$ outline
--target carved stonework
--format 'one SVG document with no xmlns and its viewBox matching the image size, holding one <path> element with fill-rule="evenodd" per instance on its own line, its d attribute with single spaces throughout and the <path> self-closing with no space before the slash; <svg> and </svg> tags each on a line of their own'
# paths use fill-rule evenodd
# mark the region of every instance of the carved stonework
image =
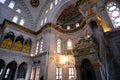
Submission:
<svg viewBox="0 0 120 80">
<path fill-rule="evenodd" d="M 73 48 L 74 53 L 78 53 L 73 55 L 85 55 L 95 53 L 97 52 L 97 45 L 93 40 L 92 38 L 87 39 L 83 38 L 81 38 L 74 48 L 74 50 Z"/>
</svg>

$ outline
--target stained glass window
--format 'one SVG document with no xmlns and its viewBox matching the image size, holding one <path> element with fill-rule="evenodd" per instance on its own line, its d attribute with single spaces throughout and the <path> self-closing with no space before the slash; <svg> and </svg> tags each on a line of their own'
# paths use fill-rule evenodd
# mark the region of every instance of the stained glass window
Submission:
<svg viewBox="0 0 120 80">
<path fill-rule="evenodd" d="M 110 2 L 107 6 L 107 11 L 112 22 L 114 26 L 114 28 L 119 28 L 120 26 L 120 10 L 118 6 L 115 2 Z"/>
</svg>

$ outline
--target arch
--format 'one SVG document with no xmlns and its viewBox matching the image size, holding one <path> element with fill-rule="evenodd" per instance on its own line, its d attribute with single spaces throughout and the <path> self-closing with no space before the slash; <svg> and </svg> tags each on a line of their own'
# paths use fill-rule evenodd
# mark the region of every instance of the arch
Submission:
<svg viewBox="0 0 120 80">
<path fill-rule="evenodd" d="M 22 62 L 18 68 L 17 78 L 22 78 L 23 79 L 24 77 L 24 80 L 26 75 L 27 69 L 27 63 L 23 62 L 23 64 Z"/>
<path fill-rule="evenodd" d="M 81 65 L 81 76 L 82 80 L 96 80 L 95 72 L 93 67 L 89 59 L 86 58 L 82 60 Z"/>
<path fill-rule="evenodd" d="M 13 50 L 20 51 L 21 51 L 23 46 L 24 39 L 25 38 L 21 35 L 17 37 L 14 44 Z"/>
<path fill-rule="evenodd" d="M 17 37 L 15 41 L 16 42 L 20 41 L 22 44 L 24 42 L 24 38 L 23 35 L 21 35 Z"/>
<path fill-rule="evenodd" d="M 15 36 L 13 32 L 9 32 L 5 35 L 4 39 L 10 38 L 13 42 L 15 37 Z"/>
<path fill-rule="evenodd" d="M 62 12 L 64 9 L 73 4 L 75 3 L 71 0 L 65 0 L 64 3 L 57 7 L 56 9 L 52 10 L 52 12 L 50 12 L 55 14 L 50 14 L 49 20 L 53 23 L 56 24 L 56 22 L 59 16 Z"/>
<path fill-rule="evenodd" d="M 14 80 L 16 70 L 17 66 L 17 63 L 15 61 L 11 61 L 13 62 L 10 62 L 7 66 L 5 70 L 5 72 L 3 76 L 2 80 Z"/>
<path fill-rule="evenodd" d="M 0 79 L 1 79 L 5 68 L 5 64 L 4 60 L 0 59 Z"/>
<path fill-rule="evenodd" d="M 26 40 L 25 41 L 23 49 L 23 52 L 29 53 L 31 48 L 32 42 L 30 38 Z"/>
<path fill-rule="evenodd" d="M 8 32 L 5 36 L 2 42 L 1 47 L 4 48 L 10 49 L 14 40 L 15 36 L 13 32 Z"/>
</svg>

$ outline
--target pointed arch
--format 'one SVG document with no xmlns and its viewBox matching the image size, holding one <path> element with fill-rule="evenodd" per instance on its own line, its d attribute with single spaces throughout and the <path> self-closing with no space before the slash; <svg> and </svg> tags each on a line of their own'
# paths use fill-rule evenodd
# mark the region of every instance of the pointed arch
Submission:
<svg viewBox="0 0 120 80">
<path fill-rule="evenodd" d="M 14 44 L 13 50 L 20 51 L 21 51 L 23 46 L 24 39 L 25 38 L 21 35 L 17 37 Z"/>
<path fill-rule="evenodd" d="M 14 80 L 16 70 L 17 66 L 17 65 L 16 61 L 11 61 L 13 62 L 10 62 L 7 66 L 5 70 L 5 72 L 3 76 L 3 79 L 1 80 Z"/>
<path fill-rule="evenodd" d="M 96 80 L 95 72 L 93 67 L 89 59 L 86 58 L 82 60 L 81 65 L 81 74 L 82 80 Z"/>
<path fill-rule="evenodd" d="M 22 78 L 23 79 L 24 77 L 24 80 L 26 75 L 27 69 L 27 63 L 23 62 L 23 64 L 22 62 L 18 68 L 17 79 Z"/>
<path fill-rule="evenodd" d="M 5 36 L 2 42 L 1 47 L 1 48 L 5 48 L 10 49 L 14 40 L 15 36 L 13 32 L 8 32 Z"/>
<path fill-rule="evenodd" d="M 25 41 L 23 49 L 23 52 L 28 53 L 29 53 L 31 48 L 32 42 L 32 40 L 30 38 L 26 40 Z"/>
</svg>

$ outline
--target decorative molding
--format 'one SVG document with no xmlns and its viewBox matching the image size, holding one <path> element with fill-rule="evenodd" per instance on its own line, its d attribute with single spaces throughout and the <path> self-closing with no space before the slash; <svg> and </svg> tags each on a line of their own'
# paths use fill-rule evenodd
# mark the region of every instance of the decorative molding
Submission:
<svg viewBox="0 0 120 80">
<path fill-rule="evenodd" d="M 60 32 L 65 34 L 77 32 L 76 31 L 82 30 L 80 29 L 85 26 L 86 22 L 82 22 L 84 23 L 81 25 L 82 26 L 72 30 L 62 30 L 61 28 L 57 27 L 55 27 L 57 26 L 51 23 L 48 23 L 42 27 L 39 31 L 36 32 L 26 28 L 17 24 L 7 20 L 4 20 L 3 25 L 3 26 L 7 27 L 11 27 L 11 26 L 4 26 L 8 24 L 11 25 L 12 25 L 12 28 L 13 27 L 28 33 L 35 35 L 37 35 L 44 31 L 45 31 L 45 29 L 53 28 Z"/>
<path fill-rule="evenodd" d="M 98 45 L 94 42 L 92 37 L 91 37 L 87 39 L 83 38 L 81 38 L 75 46 L 73 50 L 75 57 L 76 55 L 85 56 L 89 54 L 97 53 L 98 49 L 97 46 Z"/>
</svg>

